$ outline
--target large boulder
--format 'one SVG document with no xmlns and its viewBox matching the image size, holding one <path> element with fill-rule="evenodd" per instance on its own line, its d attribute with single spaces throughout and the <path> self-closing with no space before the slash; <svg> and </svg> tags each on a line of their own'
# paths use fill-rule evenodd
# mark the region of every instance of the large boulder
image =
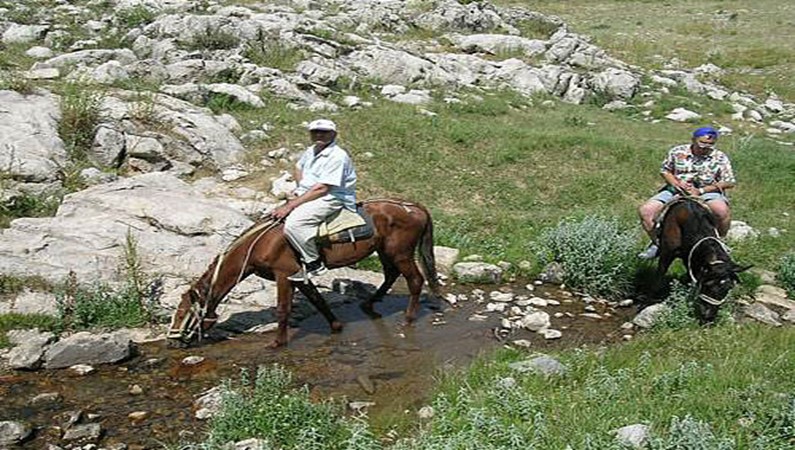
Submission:
<svg viewBox="0 0 795 450">
<path fill-rule="evenodd" d="M 640 86 L 640 79 L 635 75 L 629 71 L 615 68 L 609 68 L 594 76 L 592 81 L 594 90 L 606 94 L 609 98 L 628 99 L 632 98 Z"/>
<path fill-rule="evenodd" d="M 67 156 L 63 143 L 58 134 L 58 122 L 61 116 L 57 98 L 49 93 L 30 95 L 23 95 L 13 91 L 0 91 L 0 167 L 12 178 L 20 181 L 35 182 L 53 181 L 57 178 L 58 168 L 66 164 Z"/>
<path fill-rule="evenodd" d="M 7 356 L 9 366 L 14 369 L 37 369 L 41 364 L 46 346 L 55 339 L 55 334 L 48 332 L 41 332 L 37 329 L 32 330 L 13 330 L 8 332 L 8 340 L 15 345 L 10 351 Z"/>
<path fill-rule="evenodd" d="M 56 283 L 73 270 L 80 280 L 100 278 L 111 279 L 115 276 L 127 234 L 131 233 L 137 239 L 137 252 L 146 262 L 145 267 L 156 272 L 178 276 L 191 277 L 202 272 L 209 260 L 251 224 L 251 220 L 238 210 L 228 205 L 224 198 L 208 198 L 186 183 L 167 173 L 151 173 L 96 186 L 67 196 L 54 218 L 27 218 L 14 221 L 11 228 L 0 230 L 0 273 L 19 276 L 38 275 Z"/>
<path fill-rule="evenodd" d="M 0 447 L 5 448 L 8 446 L 19 444 L 32 434 L 32 429 L 29 424 L 13 421 L 4 421 L 0 421 Z"/>
<path fill-rule="evenodd" d="M 80 332 L 63 339 L 50 346 L 45 354 L 44 367 L 50 369 L 66 368 L 78 364 L 88 364 L 92 365 L 114 363 L 130 358 L 132 342 L 128 333 L 122 332 L 95 335 L 88 332 Z"/>
</svg>

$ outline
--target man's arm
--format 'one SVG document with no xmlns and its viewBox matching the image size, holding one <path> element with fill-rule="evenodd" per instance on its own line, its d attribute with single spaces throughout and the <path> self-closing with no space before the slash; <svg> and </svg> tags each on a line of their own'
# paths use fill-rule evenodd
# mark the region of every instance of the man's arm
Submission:
<svg viewBox="0 0 795 450">
<path fill-rule="evenodd" d="M 327 194 L 330 190 L 330 186 L 322 183 L 317 183 L 304 193 L 294 199 L 287 201 L 287 203 L 278 208 L 273 211 L 272 216 L 279 220 L 284 218 L 297 207 L 304 203 L 320 198 Z"/>
</svg>

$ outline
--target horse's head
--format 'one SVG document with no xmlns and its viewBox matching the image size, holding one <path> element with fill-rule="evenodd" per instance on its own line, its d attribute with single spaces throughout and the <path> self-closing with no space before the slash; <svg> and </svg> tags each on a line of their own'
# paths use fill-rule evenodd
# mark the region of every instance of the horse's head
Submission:
<svg viewBox="0 0 795 450">
<path fill-rule="evenodd" d="M 751 266 L 742 267 L 727 258 L 727 260 L 714 260 L 700 269 L 698 278 L 699 288 L 699 295 L 697 305 L 699 316 L 703 322 L 711 322 L 715 320 L 719 308 L 726 300 L 731 289 L 740 281 L 738 273 L 748 270 Z"/>
<path fill-rule="evenodd" d="M 169 346 L 176 347 L 185 347 L 195 340 L 202 338 L 203 333 L 214 325 L 217 320 L 216 314 L 208 311 L 208 303 L 205 295 L 194 285 L 184 293 L 178 306 L 172 317 L 171 324 L 167 336 Z"/>
</svg>

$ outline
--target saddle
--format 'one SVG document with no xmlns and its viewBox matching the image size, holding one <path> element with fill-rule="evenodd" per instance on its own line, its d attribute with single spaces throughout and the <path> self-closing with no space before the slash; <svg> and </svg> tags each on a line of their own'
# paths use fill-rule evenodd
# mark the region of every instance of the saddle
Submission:
<svg viewBox="0 0 795 450">
<path fill-rule="evenodd" d="M 323 247 L 341 243 L 349 243 L 370 238 L 374 235 L 374 227 L 371 216 L 366 213 L 361 204 L 357 204 L 357 211 L 353 212 L 344 208 L 338 212 L 328 217 L 319 227 L 316 240 L 318 245 Z"/>
</svg>

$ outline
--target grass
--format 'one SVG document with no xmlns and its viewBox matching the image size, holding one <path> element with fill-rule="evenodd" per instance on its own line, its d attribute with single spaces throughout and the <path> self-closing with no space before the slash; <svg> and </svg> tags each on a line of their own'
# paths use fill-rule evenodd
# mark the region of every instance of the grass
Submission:
<svg viewBox="0 0 795 450">
<path fill-rule="evenodd" d="M 795 299 L 795 253 L 788 253 L 782 257 L 779 263 L 777 272 L 776 279 L 787 291 L 790 298 Z"/>
<path fill-rule="evenodd" d="M 665 122 L 651 124 L 632 116 L 606 112 L 594 105 L 541 104 L 544 98 L 530 100 L 511 93 L 486 93 L 479 102 L 460 93 L 467 103 L 446 105 L 439 101 L 427 107 L 439 115 L 430 118 L 417 113 L 415 107 L 375 99 L 372 107 L 356 110 L 344 110 L 331 116 L 339 126 L 339 143 L 353 155 L 358 175 L 358 198 L 392 196 L 420 202 L 432 209 L 437 244 L 460 248 L 463 254 L 478 253 L 495 262 L 501 260 L 517 263 L 532 255 L 530 246 L 543 232 L 568 217 L 581 218 L 591 214 L 614 218 L 637 231 L 637 239 L 642 239 L 635 209 L 661 185 L 658 169 L 669 147 L 686 141 L 694 125 Z M 761 231 L 773 226 L 781 230 L 795 230 L 795 213 L 789 205 L 795 204 L 795 153 L 764 138 L 748 138 L 740 135 L 720 138 L 719 147 L 731 157 L 739 182 L 731 194 L 734 217 Z M 259 127 L 264 121 L 273 125 L 268 145 L 274 148 L 306 144 L 308 137 L 299 123 L 315 119 L 323 114 L 291 109 L 284 102 L 266 98 L 266 109 L 230 111 L 245 129 Z M 773 269 L 781 256 L 795 244 L 792 232 L 773 238 L 763 233 L 758 239 L 732 244 L 736 261 Z M 365 152 L 373 153 L 373 158 L 362 157 Z"/>
<path fill-rule="evenodd" d="M 240 44 L 240 40 L 237 36 L 219 29 L 213 29 L 209 27 L 195 34 L 192 39 L 187 45 L 188 50 L 223 50 L 235 48 Z"/>
<path fill-rule="evenodd" d="M 454 449 L 547 449 L 551 448 L 622 449 L 611 431 L 637 422 L 651 426 L 649 449 L 788 449 L 795 441 L 795 380 L 791 376 L 795 362 L 790 356 L 795 340 L 795 328 L 774 329 L 758 325 L 739 326 L 727 325 L 707 329 L 688 329 L 647 334 L 627 344 L 610 348 L 566 350 L 554 356 L 568 368 L 565 376 L 548 378 L 514 371 L 508 365 L 534 356 L 518 350 L 502 350 L 476 361 L 470 368 L 460 372 L 440 374 L 438 391 L 431 403 L 435 416 L 412 430 L 395 430 L 382 440 L 375 437 L 366 422 L 343 418 L 340 407 L 331 402 L 310 403 L 307 389 L 293 386 L 290 375 L 278 367 L 261 367 L 254 379 L 244 371 L 240 381 L 225 382 L 222 411 L 210 423 L 206 442 L 180 447 L 190 449 L 215 449 L 226 443 L 254 437 L 264 440 L 269 448 L 323 448 L 417 450 Z"/>
<path fill-rule="evenodd" d="M 445 377 L 433 405 L 437 416 L 404 448 L 540 448 L 618 449 L 610 430 L 636 423 L 650 424 L 653 435 L 651 448 L 761 448 L 778 449 L 789 448 L 795 438 L 795 382 L 789 375 L 795 367 L 795 359 L 788 357 L 795 340 L 795 329 L 774 330 L 759 326 L 724 326 L 706 330 L 695 330 L 646 336 L 629 344 L 598 351 L 582 350 L 567 351 L 557 356 L 570 369 L 567 377 L 552 379 L 512 372 L 507 365 L 528 356 L 518 351 L 505 351 L 477 363 L 465 373 Z M 499 379 L 515 378 L 515 386 L 501 389 Z"/>
<path fill-rule="evenodd" d="M 258 40 L 248 44 L 243 52 L 243 56 L 258 66 L 273 68 L 288 71 L 294 70 L 297 64 L 304 58 L 304 54 L 301 49 L 285 45 L 276 40 L 269 40 L 267 46 L 263 40 Z"/>
<path fill-rule="evenodd" d="M 96 132 L 96 127 L 101 120 L 101 107 L 103 96 L 101 92 L 88 86 L 75 83 L 67 83 L 62 86 L 61 99 L 61 119 L 58 125 L 58 132 L 65 145 L 70 160 L 75 163 L 86 161 Z"/>
<path fill-rule="evenodd" d="M 0 229 L 9 227 L 12 220 L 22 217 L 49 217 L 54 216 L 60 204 L 60 196 L 56 195 L 42 196 L 24 194 L 26 195 L 15 196 L 8 200 L 0 203 Z"/>
</svg>

